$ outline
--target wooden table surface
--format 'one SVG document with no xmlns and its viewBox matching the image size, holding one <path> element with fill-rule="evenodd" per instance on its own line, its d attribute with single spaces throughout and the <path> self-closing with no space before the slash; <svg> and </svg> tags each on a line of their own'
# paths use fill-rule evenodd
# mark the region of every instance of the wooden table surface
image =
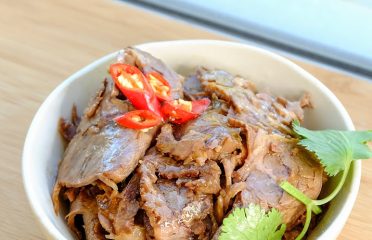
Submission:
<svg viewBox="0 0 372 240">
<path fill-rule="evenodd" d="M 21 153 L 26 132 L 33 116 L 42 102 L 52 90 L 66 78 L 73 73 L 94 60 L 108 53 L 129 45 L 162 40 L 185 39 L 224 39 L 224 37 L 178 22 L 113 1 L 94 0 L 88 1 L 69 0 L 49 1 L 44 0 L 34 1 L 26 1 L 0 0 L 0 142 L 1 152 L 0 171 L 0 239 L 44 239 L 42 234 L 29 206 L 22 186 L 21 167 Z M 372 100 L 372 83 L 360 80 L 304 63 L 295 61 L 311 73 L 332 90 L 346 107 L 358 129 L 372 128 L 371 104 Z M 363 165 L 363 173 L 359 195 L 351 215 L 338 239 L 372 239 L 372 161 L 366 161 Z"/>
</svg>

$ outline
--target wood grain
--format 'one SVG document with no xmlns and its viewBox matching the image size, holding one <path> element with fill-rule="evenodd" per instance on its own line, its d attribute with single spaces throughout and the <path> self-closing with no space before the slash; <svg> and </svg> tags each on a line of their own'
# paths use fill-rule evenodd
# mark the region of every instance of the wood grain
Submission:
<svg viewBox="0 0 372 240">
<path fill-rule="evenodd" d="M 24 1 L 0 0 L 0 119 L 0 146 L 1 150 L 0 173 L 0 239 L 44 239 L 32 214 L 22 187 L 21 166 L 21 157 L 23 142 L 29 125 L 36 110 L 51 91 L 68 76 L 92 61 L 108 53 L 129 45 L 162 40 L 185 39 L 224 39 L 222 37 L 197 28 L 143 11 L 117 2 L 96 0 L 86 1 L 65 0 L 51 1 L 42 0 L 36 1 Z M 338 96 L 349 112 L 357 128 L 362 129 L 372 128 L 372 118 L 369 107 L 372 102 L 372 84 L 301 62 L 295 61 L 323 82 Z M 372 198 L 372 191 L 368 190 L 372 187 L 372 160 L 363 164 L 363 176 L 359 195 L 352 213 L 339 239 L 370 239 L 372 231 L 372 210 L 369 206 Z"/>
</svg>

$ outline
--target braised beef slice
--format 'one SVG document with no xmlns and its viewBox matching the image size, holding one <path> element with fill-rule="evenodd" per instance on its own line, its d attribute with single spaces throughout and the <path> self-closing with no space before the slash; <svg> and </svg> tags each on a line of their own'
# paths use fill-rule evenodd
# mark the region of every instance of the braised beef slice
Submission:
<svg viewBox="0 0 372 240">
<path fill-rule="evenodd" d="M 200 165 L 203 165 L 206 160 L 221 160 L 230 157 L 233 153 L 237 154 L 244 151 L 241 141 L 240 132 L 240 128 L 235 128 L 228 126 L 228 119 L 222 115 L 213 110 L 211 110 L 204 113 L 196 119 L 186 123 L 174 131 L 171 125 L 167 124 L 162 127 L 161 132 L 158 136 L 156 146 L 159 151 L 170 155 L 176 159 L 184 161 L 186 163 L 195 162 Z"/>
<path fill-rule="evenodd" d="M 185 80 L 183 87 L 183 89 L 185 97 L 189 99 L 190 100 L 195 100 L 203 98 L 208 96 L 202 87 L 200 81 L 195 74 L 188 76 Z"/>
<path fill-rule="evenodd" d="M 80 122 L 80 119 L 78 115 L 76 105 L 73 105 L 71 112 L 71 119 L 69 120 L 62 118 L 60 119 L 59 124 L 59 132 L 63 138 L 67 143 L 69 143 L 75 135 L 77 130 L 77 128 Z"/>
<path fill-rule="evenodd" d="M 216 228 L 216 224 L 214 220 L 212 195 L 206 194 L 207 188 L 198 188 L 188 186 L 181 183 L 177 183 L 176 176 L 165 169 L 164 166 L 181 167 L 183 166 L 169 158 L 163 156 L 154 149 L 151 149 L 145 157 L 140 168 L 141 179 L 140 182 L 140 187 L 142 206 L 148 216 L 149 222 L 153 230 L 153 235 L 155 239 L 210 239 Z M 185 175 L 186 169 L 181 173 L 179 177 L 194 177 L 207 169 L 203 169 L 204 166 L 195 169 L 189 166 L 190 174 Z M 219 178 L 220 173 L 215 173 L 214 180 Z M 209 162 L 204 165 L 209 166 Z M 214 162 L 210 162 L 213 167 Z M 209 184 L 213 186 L 215 183 Z M 211 172 L 216 171 L 212 169 Z"/>
<path fill-rule="evenodd" d="M 68 225 L 77 235 L 79 239 L 96 240 L 105 239 L 104 235 L 105 231 L 101 226 L 98 219 L 97 215 L 98 211 L 97 204 L 94 198 L 89 193 L 88 189 L 82 189 L 74 200 L 71 204 L 69 213 L 66 217 Z M 82 215 L 83 219 L 84 229 L 84 235 L 78 230 L 75 224 L 75 219 L 78 215 Z"/>
<path fill-rule="evenodd" d="M 80 187 L 88 185 L 97 180 L 100 180 L 116 190 L 116 183 L 123 181 L 135 168 L 151 142 L 157 129 L 153 128 L 146 132 L 138 131 L 118 126 L 113 119 L 115 117 L 133 109 L 132 105 L 129 102 L 116 99 L 117 90 L 112 83 L 105 80 L 102 88 L 96 97 L 90 105 L 83 116 L 78 128 L 76 134 L 69 144 L 64 154 L 64 158 L 60 165 L 56 184 L 54 189 L 53 200 L 57 212 L 59 207 L 58 197 L 61 187 Z"/>
<path fill-rule="evenodd" d="M 203 166 L 201 166 L 190 164 L 185 164 L 181 162 L 173 160 L 172 158 L 161 155 L 162 154 L 153 148 L 148 151 L 145 157 L 145 161 L 155 165 L 156 173 L 159 178 L 170 180 L 176 180 L 177 186 L 184 186 L 191 190 L 205 194 L 215 194 L 219 192 L 221 188 L 220 185 L 220 180 L 221 170 L 216 162 L 208 160 Z"/>
<path fill-rule="evenodd" d="M 310 104 L 309 97 L 306 93 L 301 100 L 293 102 L 281 97 L 274 97 L 269 94 L 261 92 L 257 92 L 254 84 L 250 81 L 238 76 L 234 76 L 227 72 L 220 70 L 209 70 L 202 68 L 198 68 L 197 75 L 202 85 L 204 90 L 210 94 L 216 94 L 221 98 L 228 102 L 233 106 L 230 110 L 228 114 L 229 117 L 236 118 L 264 129 L 270 133 L 275 133 L 287 135 L 291 135 L 292 131 L 290 125 L 293 120 L 303 120 L 303 108 L 311 105 Z"/>
<path fill-rule="evenodd" d="M 265 209 L 276 208 L 282 213 L 284 223 L 287 224 L 287 230 L 289 230 L 297 224 L 299 218 L 305 211 L 305 206 L 294 198 L 282 190 L 279 185 L 283 181 L 287 181 L 296 187 L 305 194 L 312 199 L 316 199 L 321 191 L 323 169 L 313 157 L 305 150 L 297 145 L 297 139 L 289 139 L 279 135 L 266 133 L 264 130 L 251 127 L 247 130 L 249 130 L 248 140 L 250 148 L 247 159 L 245 160 L 244 165 L 233 174 L 234 184 L 245 182 L 245 187 L 237 196 L 235 200 L 234 206 L 241 207 L 247 206 L 251 203 L 258 204 Z"/>
<path fill-rule="evenodd" d="M 131 230 L 130 232 L 123 232 L 119 235 L 114 238 L 116 240 L 145 240 L 146 238 L 145 228 L 142 226 L 138 225 L 134 225 Z"/>
<path fill-rule="evenodd" d="M 155 239 L 154 235 L 154 231 L 152 226 L 151 225 L 149 218 L 146 214 L 144 214 L 143 219 L 144 225 L 146 232 L 146 238 L 147 240 L 154 239 Z"/>
<path fill-rule="evenodd" d="M 98 208 L 98 218 L 102 226 L 109 234 L 110 238 L 117 239 L 145 239 L 145 228 L 135 223 L 135 217 L 139 209 L 139 203 L 137 199 L 139 198 L 139 175 L 135 173 L 121 193 L 108 189 L 102 194 L 97 195 L 96 197 Z"/>
<path fill-rule="evenodd" d="M 240 182 L 230 185 L 226 185 L 226 187 L 220 191 L 220 192 L 216 200 L 214 207 L 215 217 L 218 224 L 222 224 L 222 221 L 224 218 L 229 209 L 231 208 L 232 202 L 237 194 L 238 194 L 246 188 L 246 186 L 244 182 Z"/>
</svg>

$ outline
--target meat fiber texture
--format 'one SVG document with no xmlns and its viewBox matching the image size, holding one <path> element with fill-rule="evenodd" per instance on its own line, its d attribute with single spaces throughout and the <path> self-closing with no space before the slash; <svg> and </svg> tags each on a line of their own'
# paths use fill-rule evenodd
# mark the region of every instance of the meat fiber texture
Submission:
<svg viewBox="0 0 372 240">
<path fill-rule="evenodd" d="M 185 79 L 154 57 L 137 49 L 127 48 L 119 55 L 119 61 L 137 66 L 144 73 L 159 71 L 172 86 L 172 99 L 184 98 L 192 100 L 208 97 L 212 102 L 211 106 L 198 118 L 181 125 L 167 123 L 146 132 L 119 127 L 112 118 L 134 109 L 132 105 L 121 97 L 112 81 L 105 80 L 103 86 L 80 119 L 74 108 L 71 121 L 61 120 L 61 134 L 69 143 L 60 167 L 52 199 L 58 212 L 60 195 L 70 203 L 70 211 L 67 217 L 67 223 L 80 239 L 217 239 L 222 221 L 235 207 L 247 207 L 250 203 L 258 204 L 265 209 L 277 208 L 281 213 L 289 231 L 303 222 L 304 206 L 280 188 L 278 183 L 287 180 L 311 198 L 316 199 L 322 189 L 323 169 L 308 152 L 298 146 L 290 125 L 293 120 L 302 121 L 304 116 L 303 108 L 311 106 L 309 97 L 306 93 L 299 101 L 293 101 L 262 92 L 258 92 L 253 82 L 220 70 L 210 70 L 201 68 Z M 77 220 L 77 215 L 82 215 L 83 224 Z M 293 231 L 286 236 L 296 236 Z"/>
</svg>

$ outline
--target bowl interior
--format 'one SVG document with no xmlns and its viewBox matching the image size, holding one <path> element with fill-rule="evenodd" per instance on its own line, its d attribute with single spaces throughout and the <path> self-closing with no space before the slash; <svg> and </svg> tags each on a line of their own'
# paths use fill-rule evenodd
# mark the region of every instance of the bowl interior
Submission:
<svg viewBox="0 0 372 240">
<path fill-rule="evenodd" d="M 354 129 L 351 120 L 344 108 L 332 93 L 318 81 L 309 74 L 284 58 L 278 56 L 263 50 L 241 44 L 217 41 L 191 41 L 183 41 L 165 42 L 145 44 L 137 47 L 149 52 L 162 60 L 181 74 L 190 73 L 196 66 L 201 65 L 211 68 L 219 68 L 248 78 L 256 83 L 260 89 L 266 89 L 276 95 L 290 98 L 297 98 L 306 91 L 311 94 L 315 108 L 305 112 L 305 126 L 314 129 Z M 81 114 L 105 77 L 108 77 L 107 69 L 110 63 L 115 61 L 116 52 L 104 57 L 89 65 L 67 79 L 51 93 L 42 105 L 35 116 L 28 133 L 24 147 L 23 160 L 23 173 L 25 188 L 32 207 L 38 219 L 49 238 L 54 239 L 74 239 L 65 222 L 64 217 L 55 215 L 50 197 L 57 173 L 58 164 L 63 156 L 63 144 L 57 130 L 58 121 L 60 117 L 69 118 L 72 105 L 76 103 L 79 113 Z M 357 161 L 352 167 L 345 186 L 340 194 L 333 200 L 323 218 L 309 238 L 326 239 L 335 238 L 342 228 L 350 212 L 356 197 L 360 179 L 360 165 Z M 325 187 L 325 192 L 337 182 L 337 178 L 332 178 Z"/>
</svg>

